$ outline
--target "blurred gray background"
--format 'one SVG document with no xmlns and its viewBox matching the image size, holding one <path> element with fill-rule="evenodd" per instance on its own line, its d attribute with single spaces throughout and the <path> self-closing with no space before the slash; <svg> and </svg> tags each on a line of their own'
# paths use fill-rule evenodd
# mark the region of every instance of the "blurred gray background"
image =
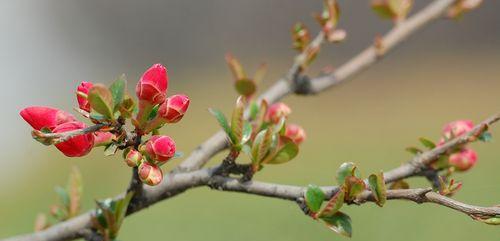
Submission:
<svg viewBox="0 0 500 241">
<path fill-rule="evenodd" d="M 229 50 L 238 57 L 250 73 L 263 61 L 271 67 L 263 86 L 268 86 L 286 71 L 295 53 L 291 48 L 290 28 L 297 21 L 305 22 L 314 33 L 318 28 L 311 16 L 322 8 L 322 1 L 259 0 L 247 1 L 218 0 L 214 1 L 50 0 L 0 0 L 0 49 L 2 117 L 0 121 L 2 154 L 0 160 L 0 237 L 31 231 L 36 212 L 45 212 L 56 199 L 52 186 L 64 184 L 69 168 L 75 164 L 81 168 L 86 186 L 84 202 L 85 209 L 93 208 L 93 200 L 114 195 L 124 189 L 128 180 L 129 170 L 118 158 L 103 158 L 99 150 L 86 157 L 74 159 L 65 158 L 53 148 L 47 148 L 31 140 L 29 128 L 18 115 L 19 110 L 30 105 L 48 105 L 69 110 L 77 104 L 73 92 L 81 80 L 108 83 L 122 73 L 127 74 L 131 90 L 144 70 L 154 63 L 161 62 L 169 68 L 170 82 L 169 93 L 185 92 L 192 97 L 192 106 L 183 122 L 167 128 L 165 132 L 176 139 L 179 149 L 187 153 L 218 128 L 205 109 L 217 106 L 228 113 L 236 95 L 232 89 L 232 80 L 223 58 Z M 269 168 L 255 177 L 260 180 L 303 185 L 310 183 L 331 185 L 336 166 L 345 161 L 357 161 L 367 175 L 370 171 L 395 167 L 410 157 L 402 149 L 416 143 L 419 135 L 437 139 L 442 124 L 458 118 L 467 118 L 478 121 L 500 110 L 500 14 L 500 1 L 485 1 L 482 7 L 458 21 L 441 20 L 416 34 L 380 63 L 349 82 L 320 96 L 307 98 L 291 97 L 286 100 L 295 111 L 291 119 L 307 128 L 309 138 L 298 159 L 286 166 Z M 126 221 L 120 240 L 150 239 L 195 240 L 331 240 L 339 237 L 303 216 L 294 204 L 247 195 L 218 193 L 201 188 L 137 214 Z M 385 209 L 377 209 L 371 205 L 347 209 L 354 220 L 354 240 L 384 240 L 404 235 L 404 240 L 467 240 L 472 239 L 493 240 L 500 232 L 497 228 L 474 223 L 466 216 L 430 205 L 419 206 L 402 202 L 391 203 Z M 340 26 L 348 31 L 346 43 L 326 46 L 309 74 L 314 75 L 325 65 L 337 66 L 371 43 L 376 34 L 386 32 L 393 24 L 379 19 L 370 9 L 367 1 L 339 1 L 342 12 Z M 495 171 L 500 168 L 499 145 L 496 140 L 491 144 L 475 145 L 480 155 L 480 163 L 473 172 L 458 176 L 465 182 L 464 190 L 456 198 L 478 204 L 489 205 L 500 202 L 499 178 Z M 431 1 L 418 1 L 413 12 L 425 5 Z M 417 181 L 415 185 L 423 186 L 427 183 Z"/>
</svg>

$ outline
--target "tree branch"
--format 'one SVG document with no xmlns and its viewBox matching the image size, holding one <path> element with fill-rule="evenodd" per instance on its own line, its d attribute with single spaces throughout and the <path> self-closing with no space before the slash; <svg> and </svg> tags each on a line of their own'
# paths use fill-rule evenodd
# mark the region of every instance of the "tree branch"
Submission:
<svg viewBox="0 0 500 241">
<path fill-rule="evenodd" d="M 242 192 L 258 195 L 290 200 L 294 200 L 303 197 L 304 187 L 274 184 L 253 181 L 242 183 L 236 179 L 227 177 L 213 176 L 213 168 L 199 170 L 213 156 L 227 147 L 225 132 L 219 131 L 202 144 L 172 173 L 165 177 L 165 181 L 155 187 L 145 187 L 139 203 L 128 206 L 127 216 L 160 201 L 169 198 L 192 188 L 206 185 L 220 190 Z M 470 132 L 443 145 L 416 157 L 407 164 L 385 173 L 386 183 L 391 182 L 415 175 L 439 156 L 454 147 L 471 141 L 489 125 L 499 120 L 500 116 L 496 115 L 477 126 Z M 436 0 L 418 13 L 394 27 L 389 33 L 382 38 L 382 43 L 385 51 L 391 50 L 409 36 L 444 13 L 455 0 Z M 375 63 L 380 58 L 374 46 L 370 46 L 331 74 L 310 80 L 310 88 L 305 94 L 316 94 L 346 80 Z M 3 241 L 38 240 L 70 240 L 90 235 L 87 231 L 91 228 L 91 211 L 36 233 L 9 238 Z M 409 190 L 392 190 L 388 192 L 389 199 L 405 199 L 417 202 L 433 202 L 469 214 L 487 216 L 491 214 L 500 215 L 498 208 L 487 208 L 477 207 L 461 203 L 433 192 L 429 192 L 425 189 L 413 189 Z M 296 78 L 298 77 L 295 64 L 284 78 L 279 80 L 269 89 L 258 98 L 265 99 L 270 103 L 275 102 L 296 90 Z M 323 187 L 330 197 L 337 191 L 339 187 Z M 370 201 L 371 195 L 365 194 L 365 201 Z M 121 194 L 116 198 L 121 198 L 125 194 Z M 289 76 L 294 76 L 291 80 Z"/>
</svg>

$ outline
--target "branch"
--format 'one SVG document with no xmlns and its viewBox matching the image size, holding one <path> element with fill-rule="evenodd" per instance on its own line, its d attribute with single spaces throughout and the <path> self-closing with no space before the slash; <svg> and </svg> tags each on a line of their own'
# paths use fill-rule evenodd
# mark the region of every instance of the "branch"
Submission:
<svg viewBox="0 0 500 241">
<path fill-rule="evenodd" d="M 412 34 L 427 24 L 440 17 L 455 0 L 436 0 L 410 18 L 401 22 L 382 38 L 381 42 L 386 53 L 391 50 Z M 332 74 L 316 78 L 309 80 L 310 88 L 308 91 L 300 90 L 309 94 L 316 94 L 342 82 L 347 80 L 351 77 L 377 62 L 379 58 L 375 46 L 369 46 L 369 47 L 337 69 Z M 207 140 L 196 149 L 177 167 L 177 171 L 189 171 L 198 169 L 204 166 L 214 155 L 228 147 L 226 137 L 223 131 L 219 131 Z M 285 78 L 279 80 L 264 93 L 258 99 L 265 99 L 269 103 L 273 103 L 294 92 L 296 79 L 289 81 L 290 76 L 299 77 L 295 74 L 297 70 L 297 58 L 296 61 Z M 313 43 L 319 42 L 318 37 L 316 37 Z"/>
<path fill-rule="evenodd" d="M 58 133 L 44 133 L 40 131 L 36 130 L 33 131 L 33 135 L 37 137 L 46 139 L 50 139 L 55 141 L 54 144 L 58 144 L 59 143 L 64 142 L 72 138 L 77 136 L 86 134 L 96 132 L 100 130 L 104 127 L 108 126 L 108 124 L 97 124 L 92 126 L 91 126 L 81 129 Z"/>
</svg>

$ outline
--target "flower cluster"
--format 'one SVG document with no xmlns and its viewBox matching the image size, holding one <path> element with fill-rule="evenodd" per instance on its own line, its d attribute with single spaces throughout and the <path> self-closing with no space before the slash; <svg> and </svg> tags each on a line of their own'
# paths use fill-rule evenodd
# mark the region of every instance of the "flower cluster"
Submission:
<svg viewBox="0 0 500 241">
<path fill-rule="evenodd" d="M 453 167 L 458 171 L 464 171 L 468 170 L 473 167 L 476 163 L 478 158 L 476 152 L 468 146 L 464 145 L 455 150 L 450 155 L 448 159 L 449 165 Z M 456 137 L 459 137 L 472 130 L 474 126 L 473 122 L 469 120 L 458 120 L 449 123 L 444 126 L 441 140 L 439 141 L 438 146 L 443 145 L 447 141 Z"/>
<path fill-rule="evenodd" d="M 190 104 L 189 98 L 185 95 L 174 95 L 167 98 L 168 78 L 167 69 L 160 64 L 155 64 L 142 75 L 135 88 L 138 104 L 126 93 L 126 77 L 122 76 L 108 87 L 102 84 L 87 82 L 81 82 L 77 88 L 76 95 L 79 108 L 76 110 L 95 125 L 88 126 L 67 112 L 54 108 L 42 106 L 32 106 L 24 109 L 19 113 L 25 121 L 33 127 L 32 135 L 37 140 L 47 145 L 54 144 L 58 150 L 68 157 L 80 157 L 88 154 L 95 147 L 104 146 L 106 155 L 114 155 L 118 149 L 124 150 L 124 158 L 127 165 L 138 168 L 138 175 L 143 182 L 149 185 L 158 185 L 164 177 L 159 167 L 175 156 L 176 148 L 175 143 L 170 137 L 158 135 L 160 129 L 163 125 L 175 123 L 182 119 Z M 128 118 L 135 128 L 132 132 L 124 129 Z M 146 135 L 153 133 L 149 140 L 142 141 Z"/>
</svg>

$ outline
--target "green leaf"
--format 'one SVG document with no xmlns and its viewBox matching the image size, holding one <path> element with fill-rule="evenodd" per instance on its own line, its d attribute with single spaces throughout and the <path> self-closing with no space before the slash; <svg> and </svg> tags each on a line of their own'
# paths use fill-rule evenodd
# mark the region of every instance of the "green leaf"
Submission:
<svg viewBox="0 0 500 241">
<path fill-rule="evenodd" d="M 272 142 L 272 132 L 269 128 L 264 130 L 263 130 L 258 133 L 254 140 L 252 148 L 252 162 L 255 164 L 260 164 L 262 160 L 266 157 L 269 152 Z"/>
<path fill-rule="evenodd" d="M 492 137 L 491 133 L 487 132 L 483 132 L 478 138 L 480 141 L 485 142 L 491 142 L 492 138 Z"/>
<path fill-rule="evenodd" d="M 422 137 L 420 138 L 419 139 L 419 140 L 422 144 L 423 145 L 429 149 L 433 149 L 437 146 L 436 145 L 434 142 Z"/>
<path fill-rule="evenodd" d="M 493 225 L 500 225 L 500 216 L 496 216 L 498 217 L 494 217 L 486 219 L 477 219 L 480 221 L 486 224 Z"/>
<path fill-rule="evenodd" d="M 239 94 L 247 97 L 252 95 L 256 92 L 256 88 L 257 88 L 255 83 L 253 80 L 245 78 L 241 79 L 240 79 L 235 82 L 235 87 L 237 91 Z"/>
<path fill-rule="evenodd" d="M 320 209 L 323 202 L 325 198 L 325 195 L 321 188 L 312 184 L 307 187 L 305 195 L 305 200 L 306 204 L 311 211 L 314 212 L 318 212 Z"/>
<path fill-rule="evenodd" d="M 291 160 L 296 157 L 299 151 L 299 149 L 298 145 L 289 139 L 287 138 L 282 138 L 284 139 L 284 143 L 283 145 L 276 153 L 272 158 L 267 159 L 262 163 L 273 164 L 280 164 L 285 163 Z"/>
<path fill-rule="evenodd" d="M 155 105 L 152 109 L 149 115 L 148 120 L 148 121 L 152 120 L 157 116 L 160 105 L 158 104 L 159 105 Z"/>
<path fill-rule="evenodd" d="M 245 122 L 243 127 L 243 131 L 242 135 L 241 144 L 242 145 L 246 143 L 250 140 L 253 130 L 252 131 L 252 126 L 249 122 Z"/>
<path fill-rule="evenodd" d="M 128 206 L 134 194 L 134 192 L 128 192 L 124 198 L 117 201 L 116 202 L 115 210 L 114 211 L 115 219 L 116 221 L 114 226 L 110 228 L 110 238 L 115 239 L 113 238 L 117 238 L 118 232 L 122 224 L 125 217 Z"/>
<path fill-rule="evenodd" d="M 352 235 L 352 229 L 351 220 L 349 216 L 348 215 L 341 212 L 337 212 L 335 215 L 321 218 L 330 229 L 335 232 L 339 234 L 347 237 L 351 237 Z"/>
<path fill-rule="evenodd" d="M 405 150 L 415 155 L 419 155 L 419 154 L 423 153 L 423 151 L 415 147 L 407 147 Z"/>
<path fill-rule="evenodd" d="M 237 100 L 236 105 L 234 109 L 232 114 L 231 125 L 231 130 L 237 141 L 233 144 L 240 144 L 243 136 L 244 117 L 245 103 L 244 99 L 241 95 Z"/>
<path fill-rule="evenodd" d="M 346 187 L 342 186 L 341 187 L 337 193 L 332 197 L 318 214 L 317 216 L 320 218 L 333 216 L 334 215 L 338 212 L 343 205 L 344 201 L 345 193 L 345 188 Z"/>
<path fill-rule="evenodd" d="M 356 199 L 358 195 L 362 193 L 366 188 L 366 185 L 363 180 L 354 176 L 349 176 L 345 178 L 345 183 L 347 190 L 347 195 L 346 199 L 351 200 L 352 200 Z"/>
<path fill-rule="evenodd" d="M 88 100 L 92 109 L 103 116 L 108 119 L 114 119 L 113 110 L 114 106 L 113 97 L 111 93 L 107 87 L 101 84 L 95 84 L 89 91 L 88 96 Z"/>
<path fill-rule="evenodd" d="M 344 184 L 346 177 L 351 176 L 359 177 L 360 176 L 356 166 L 353 162 L 348 162 L 341 164 L 341 165 L 337 171 L 337 181 L 339 185 L 340 185 Z"/>
<path fill-rule="evenodd" d="M 69 209 L 70 203 L 70 196 L 66 189 L 63 188 L 59 186 L 56 186 L 55 189 L 55 191 L 59 197 L 60 200 L 63 206 L 67 209 Z"/>
<path fill-rule="evenodd" d="M 385 183 L 382 171 L 378 174 L 371 174 L 368 178 L 368 182 L 371 190 L 378 206 L 382 207 L 385 203 L 387 199 L 387 190 L 385 184 Z"/>
<path fill-rule="evenodd" d="M 118 108 L 121 104 L 124 98 L 126 87 L 126 79 L 124 74 L 122 74 L 118 79 L 113 82 L 109 88 L 110 92 L 111 92 L 114 104 L 115 104 L 113 108 L 114 112 L 118 111 Z"/>
<path fill-rule="evenodd" d="M 234 135 L 228 123 L 226 118 L 222 112 L 218 110 L 214 109 L 209 109 L 210 113 L 215 116 L 215 117 L 219 124 L 221 126 L 228 136 L 232 144 L 236 144 L 237 142 L 237 140 Z"/>
<path fill-rule="evenodd" d="M 258 102 L 252 101 L 250 105 L 249 115 L 249 119 L 251 120 L 255 120 L 258 114 L 260 109 L 258 104 L 256 103 Z"/>
<path fill-rule="evenodd" d="M 106 156 L 110 156 L 114 155 L 117 151 L 118 149 L 118 145 L 116 143 L 112 143 L 110 144 L 105 147 L 104 154 Z"/>
<path fill-rule="evenodd" d="M 276 133 L 280 133 L 285 130 L 285 124 L 286 118 L 284 117 L 282 117 L 278 123 L 274 126 L 273 132 Z"/>
</svg>

